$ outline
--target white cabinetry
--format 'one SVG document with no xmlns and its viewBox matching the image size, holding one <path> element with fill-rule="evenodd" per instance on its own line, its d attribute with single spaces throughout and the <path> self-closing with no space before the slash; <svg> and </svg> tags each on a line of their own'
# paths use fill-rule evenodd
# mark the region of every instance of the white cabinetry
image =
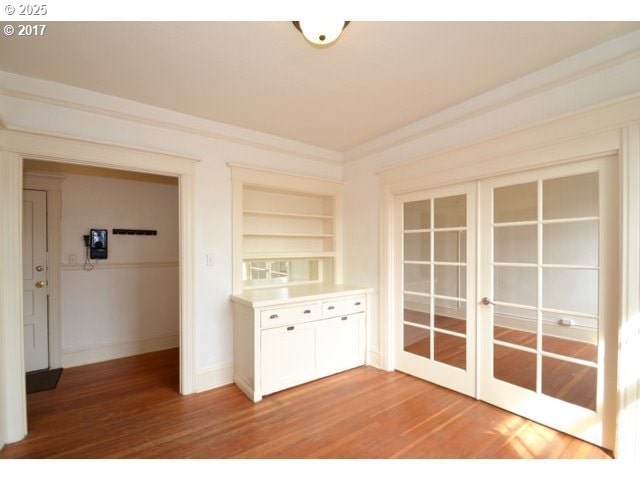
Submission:
<svg viewBox="0 0 640 480">
<path fill-rule="evenodd" d="M 259 401 L 265 395 L 365 364 L 366 326 L 366 314 L 369 290 L 356 289 L 340 286 L 312 285 L 306 286 L 251 291 L 232 296 L 234 307 L 234 349 L 235 365 L 234 382 L 254 401 Z"/>
</svg>

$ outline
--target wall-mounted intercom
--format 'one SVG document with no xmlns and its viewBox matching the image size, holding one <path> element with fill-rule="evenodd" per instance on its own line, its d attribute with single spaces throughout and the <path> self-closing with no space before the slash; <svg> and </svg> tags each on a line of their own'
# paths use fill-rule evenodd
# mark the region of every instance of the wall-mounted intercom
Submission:
<svg viewBox="0 0 640 480">
<path fill-rule="evenodd" d="M 107 229 L 91 229 L 89 235 L 84 235 L 85 246 L 89 251 L 89 258 L 94 259 L 108 259 Z"/>
</svg>

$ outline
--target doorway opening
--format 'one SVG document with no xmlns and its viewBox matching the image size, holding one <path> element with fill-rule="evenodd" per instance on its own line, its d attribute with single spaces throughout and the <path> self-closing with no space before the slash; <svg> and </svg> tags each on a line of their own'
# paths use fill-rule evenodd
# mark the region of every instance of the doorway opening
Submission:
<svg viewBox="0 0 640 480">
<path fill-rule="evenodd" d="M 26 371 L 42 369 L 67 368 L 166 349 L 179 349 L 180 342 L 179 207 L 179 187 L 177 177 L 148 174 L 68 163 L 24 159 L 23 164 L 25 196 L 51 197 L 55 200 L 45 207 L 48 226 L 43 261 L 31 262 L 23 247 L 25 278 L 30 270 L 43 277 L 35 279 L 33 290 L 45 294 L 45 320 L 41 324 L 40 338 L 48 339 L 43 342 L 30 342 L 25 325 L 25 359 Z M 92 230 L 103 229 L 108 239 L 103 258 L 94 258 L 83 239 Z M 59 187 L 41 190 L 45 180 L 57 179 Z M 23 232 L 33 228 L 33 222 L 25 217 Z M 31 362 L 34 351 L 38 353 L 41 362 L 34 367 Z M 25 306 L 31 297 L 25 287 Z M 178 393 L 181 386 L 177 383 L 172 386 Z M 29 186 L 41 187 L 33 191 Z"/>
</svg>

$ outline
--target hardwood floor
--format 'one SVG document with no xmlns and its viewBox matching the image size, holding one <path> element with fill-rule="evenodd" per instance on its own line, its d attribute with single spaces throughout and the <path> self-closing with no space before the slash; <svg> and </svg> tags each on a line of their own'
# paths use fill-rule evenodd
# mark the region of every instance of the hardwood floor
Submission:
<svg viewBox="0 0 640 480">
<path fill-rule="evenodd" d="M 233 385 L 185 397 L 178 395 L 178 351 L 168 350 L 86 366 L 65 369 L 57 389 L 28 395 L 29 435 L 25 440 L 5 447 L 0 453 L 0 458 L 300 458 L 426 458 L 611 458 L 608 453 L 599 448 L 484 403 L 398 372 L 385 372 L 369 367 L 362 367 L 268 396 L 255 405 Z"/>
</svg>

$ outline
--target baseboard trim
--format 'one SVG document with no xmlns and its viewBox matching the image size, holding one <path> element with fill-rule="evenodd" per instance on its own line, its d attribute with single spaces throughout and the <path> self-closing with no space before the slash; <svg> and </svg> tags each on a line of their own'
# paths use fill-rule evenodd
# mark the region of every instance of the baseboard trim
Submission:
<svg viewBox="0 0 640 480">
<path fill-rule="evenodd" d="M 129 342 L 98 345 L 80 349 L 67 349 L 62 351 L 62 367 L 66 368 L 90 364 L 130 356 L 178 347 L 179 345 L 179 335 L 166 335 L 165 336 L 151 337 Z"/>
<path fill-rule="evenodd" d="M 196 392 L 201 392 L 223 386 L 233 383 L 234 369 L 233 363 L 229 362 L 224 362 L 196 373 Z"/>
<path fill-rule="evenodd" d="M 380 369 L 382 369 L 380 365 L 381 364 L 380 359 L 380 352 L 375 350 L 369 350 L 367 357 L 367 361 L 365 365 L 370 366 Z"/>
</svg>

